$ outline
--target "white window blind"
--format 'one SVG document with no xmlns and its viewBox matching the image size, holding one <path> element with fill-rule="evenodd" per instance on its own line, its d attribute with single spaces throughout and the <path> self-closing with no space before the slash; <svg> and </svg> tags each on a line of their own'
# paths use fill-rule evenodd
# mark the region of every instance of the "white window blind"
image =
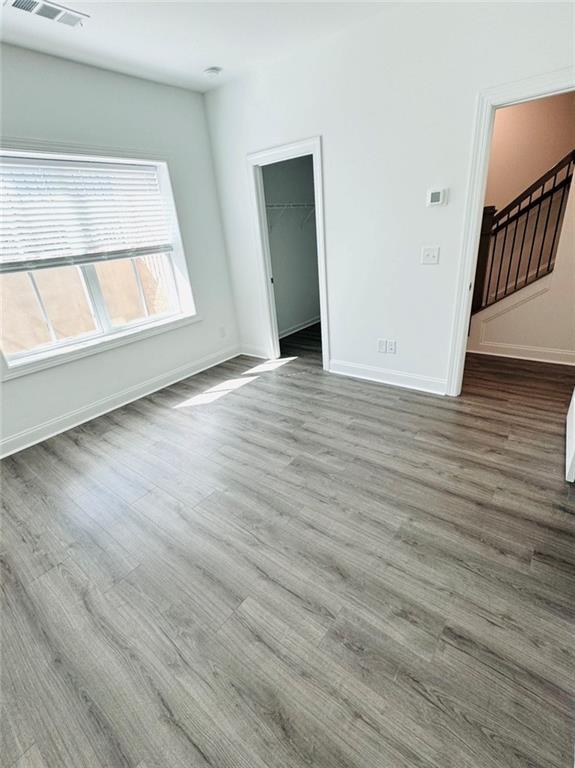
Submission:
<svg viewBox="0 0 575 768">
<path fill-rule="evenodd" d="M 11 272 L 148 255 L 172 250 L 172 229 L 161 190 L 157 165 L 102 163 L 86 161 L 39 160 L 5 156 L 0 160 L 0 272 Z"/>
</svg>

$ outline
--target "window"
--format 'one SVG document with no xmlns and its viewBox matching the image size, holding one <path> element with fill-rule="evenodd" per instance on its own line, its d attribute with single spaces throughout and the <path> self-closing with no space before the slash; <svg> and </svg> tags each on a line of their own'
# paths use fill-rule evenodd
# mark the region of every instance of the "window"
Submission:
<svg viewBox="0 0 575 768">
<path fill-rule="evenodd" d="M 0 250 L 1 348 L 9 366 L 16 366 L 165 324 L 195 312 L 166 165 L 141 161 L 124 161 L 2 152 L 0 166 Z"/>
</svg>

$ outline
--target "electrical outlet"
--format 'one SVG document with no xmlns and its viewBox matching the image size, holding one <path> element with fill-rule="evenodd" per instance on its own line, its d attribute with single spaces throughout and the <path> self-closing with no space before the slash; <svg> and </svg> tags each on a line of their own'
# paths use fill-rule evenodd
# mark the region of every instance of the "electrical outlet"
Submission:
<svg viewBox="0 0 575 768">
<path fill-rule="evenodd" d="M 377 346 L 377 352 L 385 354 L 397 354 L 397 341 L 388 339 L 378 339 Z"/>
<path fill-rule="evenodd" d="M 219 334 L 222 339 L 226 337 L 227 335 L 227 330 L 225 326 L 224 325 L 220 325 L 219 328 Z"/>
<path fill-rule="evenodd" d="M 438 246 L 424 246 L 421 251 L 421 264 L 430 265 L 435 265 L 439 263 L 439 254 L 440 250 Z"/>
</svg>

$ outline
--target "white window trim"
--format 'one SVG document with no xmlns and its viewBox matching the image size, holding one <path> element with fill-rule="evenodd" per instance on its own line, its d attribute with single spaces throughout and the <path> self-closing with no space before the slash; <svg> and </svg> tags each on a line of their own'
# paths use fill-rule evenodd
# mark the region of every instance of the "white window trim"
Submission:
<svg viewBox="0 0 575 768">
<path fill-rule="evenodd" d="M 147 159 L 118 156 L 101 156 L 88 152 L 77 154 L 0 147 L 0 151 L 3 156 L 26 157 L 32 159 L 41 159 L 77 161 L 100 163 L 156 165 L 161 191 L 167 203 L 173 250 L 170 255 L 180 307 L 179 313 L 159 317 L 153 322 L 141 321 L 102 333 L 91 334 L 36 352 L 32 351 L 23 356 L 10 359 L 2 353 L 2 382 L 87 356 L 92 355 L 161 333 L 198 322 L 202 319 L 196 308 L 192 290 L 191 281 L 179 226 L 176 207 L 166 160 Z"/>
<path fill-rule="evenodd" d="M 40 355 L 19 361 L 15 361 L 8 367 L 4 358 L 6 369 L 2 377 L 2 381 L 6 381 L 86 357 L 169 331 L 202 321 L 202 317 L 197 313 L 193 315 L 183 315 L 173 316 L 142 327 L 126 329 L 112 335 L 90 338 L 64 348 L 53 348 Z"/>
</svg>

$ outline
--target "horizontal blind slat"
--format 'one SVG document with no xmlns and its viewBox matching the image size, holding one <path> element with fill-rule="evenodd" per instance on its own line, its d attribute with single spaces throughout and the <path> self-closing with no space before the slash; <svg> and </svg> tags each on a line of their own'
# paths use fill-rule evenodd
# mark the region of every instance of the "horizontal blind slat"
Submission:
<svg viewBox="0 0 575 768">
<path fill-rule="evenodd" d="M 171 226 L 167 215 L 156 166 L 131 164 L 5 157 L 0 159 L 0 264 L 3 270 L 30 263 L 37 268 L 41 262 L 52 265 L 57 260 L 73 263 L 107 258 L 125 258 L 127 253 L 148 249 L 152 252 L 171 250 Z"/>
</svg>

